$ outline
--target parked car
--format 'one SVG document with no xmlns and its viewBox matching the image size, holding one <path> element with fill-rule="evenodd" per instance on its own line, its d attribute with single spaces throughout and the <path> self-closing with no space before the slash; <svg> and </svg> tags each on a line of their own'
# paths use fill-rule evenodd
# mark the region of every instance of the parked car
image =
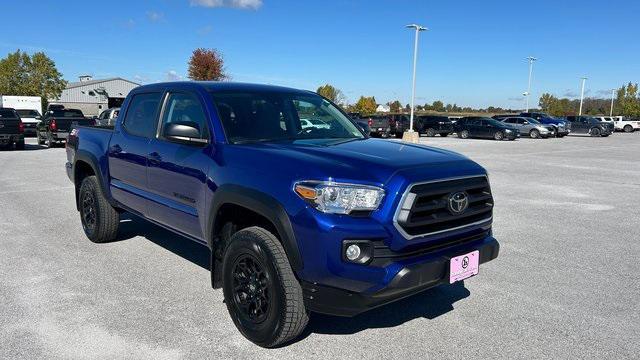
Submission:
<svg viewBox="0 0 640 360">
<path fill-rule="evenodd" d="M 373 137 L 386 137 L 390 136 L 391 132 L 391 120 L 389 116 L 385 115 L 369 115 L 371 116 L 366 116 L 361 119 L 366 120 L 370 129 L 370 135 Z"/>
<path fill-rule="evenodd" d="M 606 125 L 609 129 L 609 131 L 613 134 L 615 131 L 615 124 L 612 117 L 606 116 L 595 116 L 594 118 L 601 122 L 601 123 Z"/>
<path fill-rule="evenodd" d="M 589 116 L 567 116 L 566 118 L 571 124 L 572 134 L 587 134 L 594 137 L 608 137 L 611 133 L 609 126 L 600 122 L 599 120 L 593 117 Z"/>
<path fill-rule="evenodd" d="M 125 100 L 114 130 L 81 126 L 73 129 L 67 147 L 67 174 L 75 186 L 75 199 L 83 230 L 92 242 L 108 242 L 117 237 L 120 213 L 128 211 L 210 248 L 211 283 L 214 288 L 222 287 L 226 306 L 235 325 L 246 338 L 263 347 L 274 347 L 298 336 L 308 323 L 308 311 L 349 317 L 435 286 L 457 282 L 478 273 L 478 266 L 499 256 L 499 244 L 492 235 L 493 200 L 486 170 L 466 157 L 453 152 L 366 137 L 345 113 L 313 92 L 271 86 L 212 82 L 176 82 L 145 85 L 133 89 Z M 301 132 L 300 120 L 303 112 L 317 114 L 332 127 Z"/>
<path fill-rule="evenodd" d="M 37 131 L 36 136 L 38 145 L 42 145 L 46 143 L 48 147 L 53 147 L 57 144 L 66 140 L 73 125 L 91 126 L 95 125 L 95 120 L 86 118 L 80 110 L 77 109 L 55 108 L 52 110 L 47 110 L 43 119 L 37 126 Z"/>
<path fill-rule="evenodd" d="M 416 122 L 416 129 L 421 135 L 423 134 L 427 136 L 432 137 L 438 134 L 443 137 L 447 136 L 453 132 L 453 122 L 449 118 L 445 116 L 426 115 L 422 115 L 417 117 Z"/>
<path fill-rule="evenodd" d="M 406 114 L 389 114 L 390 122 L 391 129 L 389 130 L 398 138 L 402 138 L 404 132 L 410 130 L 410 116 Z M 414 122 L 414 130 L 416 130 L 416 125 Z M 414 120 L 415 122 L 415 115 Z"/>
<path fill-rule="evenodd" d="M 536 120 L 545 125 L 551 125 L 555 128 L 555 132 L 556 136 L 561 138 L 571 133 L 571 123 L 565 120 L 553 117 L 545 113 L 539 112 L 524 112 L 519 115 L 525 117 L 532 118 Z"/>
<path fill-rule="evenodd" d="M 629 119 L 622 116 L 615 116 L 611 118 L 614 123 L 615 130 L 619 131 L 623 131 L 628 133 L 633 132 L 640 129 L 640 120 L 636 119 Z"/>
<path fill-rule="evenodd" d="M 518 129 L 521 135 L 525 135 L 530 137 L 534 139 L 542 138 L 546 138 L 555 136 L 555 127 L 551 125 L 544 125 L 532 118 L 528 118 L 524 117 L 515 116 L 513 117 L 500 118 L 499 121 L 509 125 Z"/>
<path fill-rule="evenodd" d="M 24 125 L 15 109 L 11 108 L 0 108 L 0 147 L 5 148 L 15 145 L 15 148 L 21 150 L 25 148 L 24 133 Z"/>
<path fill-rule="evenodd" d="M 520 136 L 519 131 L 515 128 L 499 121 L 488 117 L 463 117 L 454 124 L 454 129 L 460 138 L 491 138 L 497 140 L 514 140 Z"/>
<path fill-rule="evenodd" d="M 111 127 L 115 124 L 115 120 L 119 114 L 120 110 L 120 108 L 111 108 L 100 113 L 96 120 L 96 125 L 106 127 Z"/>
<path fill-rule="evenodd" d="M 16 111 L 20 117 L 23 123 L 25 128 L 24 133 L 25 136 L 36 136 L 36 129 L 42 118 L 40 113 L 36 110 L 28 109 L 17 109 Z"/>
</svg>

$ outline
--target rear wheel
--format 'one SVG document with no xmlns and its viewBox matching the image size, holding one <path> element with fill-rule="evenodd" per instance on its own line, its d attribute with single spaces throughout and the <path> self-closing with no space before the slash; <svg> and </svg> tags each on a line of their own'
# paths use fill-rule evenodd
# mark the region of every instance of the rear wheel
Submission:
<svg viewBox="0 0 640 360">
<path fill-rule="evenodd" d="M 263 347 L 273 347 L 293 339 L 301 333 L 308 322 L 308 316 L 304 305 L 302 289 L 294 275 L 283 248 L 277 238 L 271 233 L 261 227 L 249 227 L 235 233 L 231 238 L 224 255 L 223 266 L 223 290 L 226 305 L 231 317 L 239 331 L 249 340 Z"/>
<path fill-rule="evenodd" d="M 463 130 L 459 133 L 459 137 L 463 139 L 466 139 L 470 137 L 470 134 L 468 130 Z"/>
<path fill-rule="evenodd" d="M 429 137 L 434 137 L 436 134 L 435 130 L 433 128 L 429 128 L 425 131 L 425 135 Z"/>
<path fill-rule="evenodd" d="M 502 131 L 497 131 L 494 135 L 494 139 L 497 140 L 502 140 L 504 139 L 504 135 Z"/>
<path fill-rule="evenodd" d="M 590 131 L 590 135 L 593 137 L 597 137 L 601 136 L 601 132 L 599 128 L 592 128 Z"/>
<path fill-rule="evenodd" d="M 540 132 L 536 129 L 532 129 L 529 134 L 531 138 L 536 139 L 538 139 L 540 136 Z"/>
<path fill-rule="evenodd" d="M 82 181 L 79 192 L 79 207 L 83 229 L 88 238 L 93 242 L 98 243 L 102 243 L 111 241 L 115 239 L 117 235 L 119 224 L 119 214 L 108 202 L 102 192 L 96 176 L 92 175 L 87 177 Z"/>
<path fill-rule="evenodd" d="M 630 125 L 625 125 L 623 129 L 623 130 L 625 130 L 623 131 L 628 133 L 633 132 L 633 127 Z"/>
</svg>

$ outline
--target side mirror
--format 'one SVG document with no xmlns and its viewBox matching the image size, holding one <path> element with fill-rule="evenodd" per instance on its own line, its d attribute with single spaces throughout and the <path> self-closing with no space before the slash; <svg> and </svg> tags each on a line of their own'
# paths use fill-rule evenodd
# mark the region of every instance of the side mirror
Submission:
<svg viewBox="0 0 640 360">
<path fill-rule="evenodd" d="M 164 132 L 164 136 L 168 139 L 186 144 L 205 145 L 210 142 L 206 139 L 201 138 L 201 134 L 200 131 L 195 123 L 169 123 Z"/>
</svg>

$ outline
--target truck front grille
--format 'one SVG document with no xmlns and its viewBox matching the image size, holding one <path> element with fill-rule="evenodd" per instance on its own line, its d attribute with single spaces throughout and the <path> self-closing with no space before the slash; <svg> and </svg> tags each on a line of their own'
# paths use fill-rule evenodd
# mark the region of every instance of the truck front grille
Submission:
<svg viewBox="0 0 640 360">
<path fill-rule="evenodd" d="M 487 176 L 476 176 L 432 182 L 413 184 L 404 194 L 394 219 L 396 227 L 405 237 L 410 238 L 435 234 L 489 222 L 492 220 L 493 199 Z"/>
</svg>

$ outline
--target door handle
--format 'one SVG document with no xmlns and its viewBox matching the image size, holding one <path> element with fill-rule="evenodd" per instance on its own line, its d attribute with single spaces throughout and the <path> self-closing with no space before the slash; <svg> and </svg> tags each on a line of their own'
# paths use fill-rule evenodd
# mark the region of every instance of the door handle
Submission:
<svg viewBox="0 0 640 360">
<path fill-rule="evenodd" d="M 150 162 L 155 163 L 160 163 L 162 160 L 162 158 L 160 154 L 156 152 L 153 152 L 148 154 L 148 158 Z"/>
<path fill-rule="evenodd" d="M 122 148 L 117 144 L 111 146 L 111 151 L 112 153 L 116 153 L 117 154 L 122 152 Z"/>
</svg>

